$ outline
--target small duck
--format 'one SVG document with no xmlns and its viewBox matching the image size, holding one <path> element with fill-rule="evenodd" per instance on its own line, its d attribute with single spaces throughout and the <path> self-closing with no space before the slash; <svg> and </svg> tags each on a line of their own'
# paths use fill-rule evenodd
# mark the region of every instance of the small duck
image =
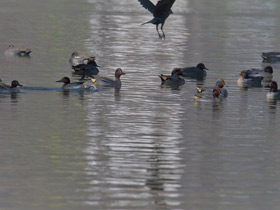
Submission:
<svg viewBox="0 0 280 210">
<path fill-rule="evenodd" d="M 59 80 L 55 82 L 62 82 L 64 83 L 62 87 L 62 89 L 67 90 L 82 89 L 84 89 L 85 88 L 83 84 L 85 82 L 77 82 L 71 83 L 69 77 L 64 77 Z"/>
<path fill-rule="evenodd" d="M 98 67 L 99 67 L 95 61 L 95 57 L 87 55 L 79 55 L 78 52 L 74 51 L 71 55 L 70 59 L 69 60 L 70 65 L 71 63 L 72 69 L 74 69 L 76 71 L 80 71 L 82 67 L 90 62 L 90 64 L 95 66 Z"/>
<path fill-rule="evenodd" d="M 115 80 L 105 77 L 103 77 L 96 75 L 92 77 L 91 81 L 98 87 L 100 86 L 105 87 L 110 87 L 121 88 L 122 83 L 121 82 L 120 77 L 125 74 L 122 70 L 121 68 L 117 68 L 115 72 Z"/>
<path fill-rule="evenodd" d="M 280 98 L 280 90 L 278 90 L 278 86 L 276 81 L 271 81 L 270 85 L 269 83 L 270 90 L 271 91 L 266 94 L 266 98 L 270 100 L 279 100 Z"/>
<path fill-rule="evenodd" d="M 206 92 L 204 91 L 209 92 L 210 92 L 216 87 L 218 87 L 219 88 L 221 92 L 219 97 L 227 98 L 228 96 L 228 91 L 223 87 L 226 86 L 225 82 L 224 80 L 220 78 L 221 79 L 217 79 L 215 85 L 215 87 L 210 87 L 212 88 L 206 87 L 197 87 L 197 92 L 199 93 Z"/>
<path fill-rule="evenodd" d="M 263 52 L 261 56 L 262 56 L 263 60 L 263 62 L 275 62 L 280 61 L 280 52 Z"/>
<path fill-rule="evenodd" d="M 272 80 L 273 76 L 273 70 L 272 66 L 267 66 L 263 69 L 252 69 L 248 70 L 249 76 L 250 77 L 263 77 L 263 81 L 266 82 L 270 82 Z"/>
<path fill-rule="evenodd" d="M 261 87 L 262 85 L 262 83 L 263 77 L 257 76 L 251 77 L 250 75 L 250 71 L 248 70 L 244 70 L 240 72 L 240 76 L 241 76 L 237 81 L 238 86 L 243 87 Z"/>
<path fill-rule="evenodd" d="M 171 73 L 171 75 L 162 75 L 164 74 L 158 75 L 160 77 L 162 84 L 171 85 L 176 85 L 180 86 L 185 84 L 185 80 L 179 76 L 182 76 L 182 70 L 179 68 L 174 68 Z"/>
<path fill-rule="evenodd" d="M 0 91 L 11 91 L 15 92 L 13 91 L 17 92 L 18 91 L 17 87 L 19 86 L 23 86 L 16 80 L 13 80 L 11 83 L 11 85 L 8 85 L 2 82 L 1 78 L 0 81 L 1 79 L 0 84 Z"/>
<path fill-rule="evenodd" d="M 5 50 L 5 54 L 8 55 L 12 55 L 25 56 L 29 56 L 31 52 L 31 49 L 25 48 L 18 48 L 13 45 L 14 44 L 10 44 L 7 50 Z"/>
<path fill-rule="evenodd" d="M 202 92 L 198 92 L 198 93 L 194 95 L 196 100 L 200 101 L 211 102 L 217 102 L 222 100 L 222 97 L 219 96 L 221 96 L 221 92 L 220 88 L 216 87 L 214 87 L 214 88 L 210 90 L 212 91 Z"/>
<path fill-rule="evenodd" d="M 184 77 L 188 77 L 196 79 L 203 79 L 207 74 L 205 70 L 208 70 L 208 68 L 206 68 L 206 66 L 202 63 L 198 63 L 197 66 L 193 67 L 188 67 L 182 68 L 183 75 Z"/>
</svg>

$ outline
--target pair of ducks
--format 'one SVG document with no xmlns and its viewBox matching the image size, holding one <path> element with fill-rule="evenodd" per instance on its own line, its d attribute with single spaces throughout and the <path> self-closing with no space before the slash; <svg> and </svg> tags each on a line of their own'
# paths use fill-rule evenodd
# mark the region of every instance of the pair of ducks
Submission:
<svg viewBox="0 0 280 210">
<path fill-rule="evenodd" d="M 72 68 L 75 72 L 81 75 L 83 80 L 85 77 L 86 76 L 90 77 L 99 73 L 99 68 L 98 70 L 99 65 L 96 63 L 95 58 L 94 56 L 86 55 L 81 55 L 76 51 L 74 51 L 71 55 L 69 62 L 71 64 Z"/>
<path fill-rule="evenodd" d="M 247 88 L 248 87 L 260 87 L 264 84 L 262 83 L 268 83 L 272 80 L 273 76 L 273 69 L 271 66 L 267 66 L 263 69 L 256 69 L 244 70 L 240 72 L 240 76 L 241 76 L 237 81 L 238 86 Z"/>
<path fill-rule="evenodd" d="M 226 85 L 224 80 L 220 78 L 221 79 L 217 79 L 214 87 L 197 87 L 197 92 L 195 95 L 195 99 L 199 101 L 213 101 L 213 102 L 222 100 L 223 98 L 227 98 L 228 96 L 228 91 L 224 88 Z"/>
<path fill-rule="evenodd" d="M 159 75 L 160 78 L 162 82 L 162 84 L 171 85 L 178 85 L 180 86 L 185 84 L 185 80 L 181 77 L 180 76 L 192 78 L 197 79 L 203 79 L 207 74 L 205 70 L 208 70 L 204 64 L 202 63 L 198 63 L 197 66 L 181 68 L 174 68 L 171 73 L 171 75 L 162 75 L 164 74 Z"/>
<path fill-rule="evenodd" d="M 90 77 L 92 79 L 90 79 L 92 83 L 89 85 L 88 85 L 84 82 L 77 82 L 71 83 L 69 77 L 65 77 L 55 82 L 60 82 L 64 83 L 62 87 L 64 90 L 83 89 L 89 89 L 101 87 L 108 87 L 121 88 L 122 83 L 121 82 L 120 77 L 123 75 L 125 75 L 125 71 L 124 73 L 121 68 L 117 68 L 115 72 L 115 78 L 114 80 L 110 78 L 104 77 L 99 76 L 97 75 Z"/>
</svg>

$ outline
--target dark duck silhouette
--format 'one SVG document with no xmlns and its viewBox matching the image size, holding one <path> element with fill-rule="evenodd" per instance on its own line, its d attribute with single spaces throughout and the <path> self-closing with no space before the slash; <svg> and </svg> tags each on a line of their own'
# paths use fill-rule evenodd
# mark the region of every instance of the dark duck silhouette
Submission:
<svg viewBox="0 0 280 210">
<path fill-rule="evenodd" d="M 165 39 L 165 34 L 163 30 L 163 27 L 165 23 L 165 21 L 168 17 L 169 15 L 173 13 L 171 9 L 172 6 L 175 1 L 176 0 L 159 0 L 155 6 L 150 0 L 138 0 L 142 6 L 153 14 L 154 18 L 151 20 L 147 22 L 142 24 L 142 25 L 144 24 L 151 23 L 156 25 L 156 29 L 160 39 Z M 161 24 L 161 29 L 162 33 L 161 35 L 158 29 L 159 24 Z"/>
</svg>

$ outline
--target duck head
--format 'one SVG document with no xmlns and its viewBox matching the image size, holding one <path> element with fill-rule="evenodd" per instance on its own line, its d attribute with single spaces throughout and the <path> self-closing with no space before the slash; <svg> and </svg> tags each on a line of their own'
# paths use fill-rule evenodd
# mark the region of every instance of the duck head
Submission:
<svg viewBox="0 0 280 210">
<path fill-rule="evenodd" d="M 223 88 L 225 85 L 225 83 L 223 79 L 218 79 L 216 82 L 216 86 L 219 88 Z"/>
<path fill-rule="evenodd" d="M 11 49 L 15 47 L 13 44 L 10 44 L 8 48 L 9 49 Z"/>
<path fill-rule="evenodd" d="M 202 63 L 198 63 L 196 67 L 202 70 L 208 70 L 208 68 L 206 68 L 206 66 Z"/>
<path fill-rule="evenodd" d="M 248 72 L 248 70 L 244 70 L 240 72 L 240 75 L 243 79 L 247 79 L 249 75 Z"/>
<path fill-rule="evenodd" d="M 121 68 L 117 68 L 115 72 L 115 78 L 119 79 L 121 75 L 125 75 L 125 74 L 122 70 Z"/>
<path fill-rule="evenodd" d="M 74 51 L 71 55 L 72 57 L 77 56 L 79 55 L 77 51 Z"/>
<path fill-rule="evenodd" d="M 277 92 L 278 88 L 277 82 L 275 81 L 271 81 L 269 85 L 270 88 L 270 92 Z"/>
<path fill-rule="evenodd" d="M 17 80 L 13 80 L 11 83 L 11 88 L 16 88 L 18 86 L 22 86 Z"/>
<path fill-rule="evenodd" d="M 266 66 L 264 69 L 264 71 L 269 73 L 272 74 L 273 72 L 273 68 L 270 66 Z"/>
<path fill-rule="evenodd" d="M 213 98 L 219 98 L 220 93 L 221 95 L 221 90 L 217 87 L 213 89 Z"/>
<path fill-rule="evenodd" d="M 66 84 L 70 84 L 70 79 L 68 77 L 64 77 L 59 80 L 55 82 L 63 82 L 66 86 Z"/>
</svg>

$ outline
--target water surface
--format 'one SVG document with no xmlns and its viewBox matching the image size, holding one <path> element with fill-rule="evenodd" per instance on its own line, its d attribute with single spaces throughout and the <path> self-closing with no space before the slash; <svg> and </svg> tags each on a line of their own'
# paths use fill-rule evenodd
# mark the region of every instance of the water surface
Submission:
<svg viewBox="0 0 280 210">
<path fill-rule="evenodd" d="M 262 68 L 268 64 L 262 63 L 260 55 L 262 51 L 280 50 L 279 33 L 279 3 L 273 0 L 266 1 L 256 0 L 245 1 L 191 0 L 187 1 L 177 0 L 173 7 L 174 14 L 169 17 L 165 24 L 166 41 L 159 40 L 154 25 L 140 25 L 153 17 L 137 1 L 87 0 L 37 1 L 33 0 L 17 1 L 1 1 L 0 47 L 4 51 L 10 43 L 31 48 L 33 52 L 29 58 L 0 57 L 1 79 L 8 83 L 15 78 L 27 87 L 16 94 L 0 94 L 1 125 L 0 130 L 1 141 L 0 156 L 0 209 L 177 209 L 278 209 L 280 192 L 279 143 L 280 132 L 277 126 L 280 119 L 278 102 L 268 102 L 265 97 L 268 88 L 240 89 L 236 83 L 240 71 L 249 68 Z M 100 66 L 100 74 L 112 77 L 116 68 L 121 67 L 127 74 L 122 77 L 122 90 L 106 89 L 96 92 L 63 92 L 55 81 L 66 75 L 74 81 L 68 59 L 73 51 L 92 54 Z M 202 81 L 186 79 L 186 84 L 178 89 L 162 88 L 157 74 L 169 74 L 174 67 L 193 66 L 202 61 L 210 69 L 206 79 Z M 223 78 L 228 85 L 229 98 L 220 103 L 197 103 L 193 97 L 197 85 L 213 85 L 217 78 Z M 279 81 L 280 63 L 274 63 L 274 80 Z"/>
</svg>

